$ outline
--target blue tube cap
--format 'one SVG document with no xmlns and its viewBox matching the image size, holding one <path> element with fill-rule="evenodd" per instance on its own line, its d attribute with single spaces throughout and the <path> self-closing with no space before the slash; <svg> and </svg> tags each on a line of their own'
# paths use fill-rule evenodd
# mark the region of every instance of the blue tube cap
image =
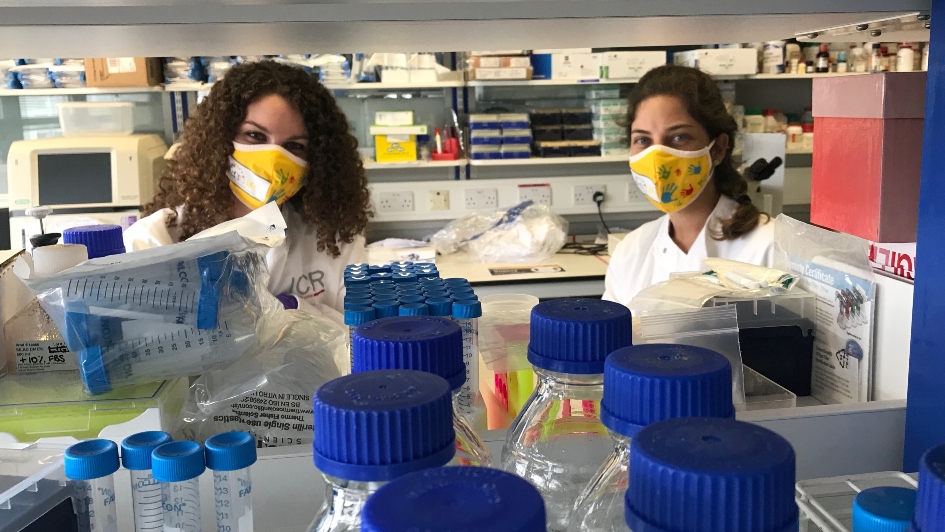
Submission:
<svg viewBox="0 0 945 532">
<path fill-rule="evenodd" d="M 344 312 L 344 324 L 350 326 L 358 326 L 373 320 L 376 319 L 376 310 L 371 306 L 362 307 L 346 308 Z"/>
<path fill-rule="evenodd" d="M 388 272 L 392 271 L 389 265 L 370 265 L 369 268 L 369 273 L 371 274 Z"/>
<path fill-rule="evenodd" d="M 617 303 L 595 299 L 578 298 L 546 301 L 538 304 L 531 310 L 530 339 L 527 355 L 529 362 L 539 368 L 562 373 L 581 374 L 603 374 L 606 357 L 615 350 L 631 345 L 631 315 L 628 308 Z"/>
<path fill-rule="evenodd" d="M 705 348 L 671 344 L 646 344 L 626 347 L 613 352 L 606 360 L 604 374 L 604 391 L 601 403 L 601 421 L 609 429 L 630 438 L 645 426 L 661 420 L 680 417 L 710 417 L 733 418 L 735 413 L 732 401 L 732 387 L 731 364 L 723 355 Z"/>
<path fill-rule="evenodd" d="M 460 285 L 461 286 L 465 285 L 469 285 L 469 281 L 464 278 L 447 278 L 443 280 L 447 285 L 452 286 Z"/>
<path fill-rule="evenodd" d="M 400 303 L 397 299 L 392 300 L 375 300 L 373 307 L 375 310 L 377 319 L 396 317 L 398 314 Z"/>
<path fill-rule="evenodd" d="M 462 331 L 456 323 L 448 319 L 426 316 L 404 316 L 370 322 L 357 328 L 352 336 L 353 373 L 375 370 L 413 370 L 429 372 L 446 379 L 454 390 L 459 388 L 467 381 L 463 352 Z"/>
<path fill-rule="evenodd" d="M 374 300 L 371 298 L 345 298 L 344 303 L 344 309 L 364 307 L 368 307 L 374 305 Z"/>
<path fill-rule="evenodd" d="M 429 316 L 429 307 L 424 303 L 404 303 L 399 308 L 399 316 Z"/>
<path fill-rule="evenodd" d="M 482 317 L 482 310 L 481 303 L 477 300 L 461 300 L 459 301 L 455 301 L 452 305 L 452 314 L 455 319 L 470 319 Z"/>
<path fill-rule="evenodd" d="M 628 488 L 625 497 L 626 525 L 635 532 L 667 532 L 685 530 L 704 532 L 797 532 L 799 511 L 795 501 L 795 454 L 790 444 L 780 435 L 759 426 L 731 419 L 711 418 L 674 418 L 657 422 L 642 429 L 631 440 Z"/>
<path fill-rule="evenodd" d="M 121 443 L 121 462 L 123 467 L 130 470 L 148 470 L 152 469 L 151 458 L 152 451 L 159 446 L 172 441 L 172 437 L 167 432 L 159 431 L 145 431 L 126 437 Z"/>
<path fill-rule="evenodd" d="M 417 283 L 417 278 L 416 274 L 408 272 L 402 272 L 398 273 L 393 273 L 393 280 L 397 283 Z"/>
<path fill-rule="evenodd" d="M 106 224 L 98 224 L 65 229 L 62 233 L 62 239 L 64 243 L 86 245 L 89 259 L 126 253 L 122 237 L 122 229 L 120 225 Z"/>
<path fill-rule="evenodd" d="M 160 445 L 152 451 L 152 475 L 158 482 L 178 482 L 192 479 L 201 475 L 205 469 L 204 447 L 200 444 L 192 441 L 176 441 Z"/>
<path fill-rule="evenodd" d="M 857 494 L 854 499 L 852 513 L 852 527 L 857 532 L 905 532 L 909 530 L 916 506 L 916 490 L 911 488 L 885 486 L 866 489 Z"/>
<path fill-rule="evenodd" d="M 352 285 L 346 287 L 346 296 L 369 293 L 371 293 L 371 289 L 370 285 L 365 285 Z"/>
<path fill-rule="evenodd" d="M 945 445 L 941 445 L 925 452 L 919 463 L 919 480 L 915 514 L 912 526 L 914 532 L 945 532 L 945 522 L 942 518 L 945 513 Z"/>
<path fill-rule="evenodd" d="M 439 271 L 435 270 L 420 270 L 415 272 L 419 280 L 420 279 L 433 279 L 439 277 Z"/>
<path fill-rule="evenodd" d="M 345 286 L 349 286 L 368 285 L 372 280 L 372 276 L 365 275 L 359 274 L 353 275 L 348 275 L 344 277 L 344 282 Z"/>
<path fill-rule="evenodd" d="M 113 441 L 102 439 L 92 439 L 71 445 L 64 453 L 64 472 L 67 477 L 74 480 L 90 480 L 111 475 L 119 469 L 119 454 L 117 445 Z"/>
<path fill-rule="evenodd" d="M 388 281 L 393 282 L 393 274 L 389 272 L 378 272 L 380 273 L 371 274 L 370 278 L 374 281 Z"/>
<path fill-rule="evenodd" d="M 423 295 L 410 294 L 405 295 L 401 295 L 398 299 L 403 304 L 408 304 L 425 303 L 426 299 Z"/>
<path fill-rule="evenodd" d="M 79 367 L 80 375 L 87 389 L 91 395 L 96 395 L 108 392 L 112 389 L 108 375 L 104 366 L 101 347 L 97 346 L 93 346 L 79 351 Z"/>
<path fill-rule="evenodd" d="M 328 382 L 317 390 L 313 398 L 314 424 L 313 456 L 315 465 L 323 473 L 343 479 L 362 481 L 387 481 L 413 471 L 442 466 L 449 462 L 455 454 L 455 433 L 453 427 L 451 390 L 447 382 L 438 376 L 423 372 L 404 370 L 384 370 L 350 374 Z"/>
<path fill-rule="evenodd" d="M 436 297 L 434 298 L 427 298 L 426 303 L 429 307 L 431 317 L 432 316 L 451 316 L 453 300 L 447 297 Z"/>
<path fill-rule="evenodd" d="M 529 483 L 516 475 L 495 469 L 476 467 L 447 467 L 414 472 L 398 478 L 383 486 L 367 500 L 361 515 L 361 530 L 365 532 L 464 531 L 491 532 L 544 532 L 546 528 L 545 506 L 540 493 Z"/>
<path fill-rule="evenodd" d="M 257 458 L 255 437 L 246 432 L 232 431 L 215 435 L 205 441 L 205 451 L 206 467 L 214 471 L 234 471 L 246 468 L 255 463 Z"/>
</svg>

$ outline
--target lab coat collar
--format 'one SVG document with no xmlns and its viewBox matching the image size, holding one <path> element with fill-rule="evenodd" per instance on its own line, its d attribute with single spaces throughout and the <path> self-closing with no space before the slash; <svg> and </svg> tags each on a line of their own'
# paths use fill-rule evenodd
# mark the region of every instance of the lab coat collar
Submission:
<svg viewBox="0 0 945 532">
<path fill-rule="evenodd" d="M 692 257 L 703 258 L 709 256 L 707 246 L 707 234 L 716 234 L 720 231 L 721 225 L 720 221 L 730 218 L 737 208 L 738 203 L 726 195 L 721 195 L 715 207 L 688 253 L 683 253 L 669 234 L 670 220 L 668 215 L 664 216 L 659 232 L 656 249 L 661 251 L 665 250 L 664 255 L 671 254 L 680 257 Z"/>
</svg>

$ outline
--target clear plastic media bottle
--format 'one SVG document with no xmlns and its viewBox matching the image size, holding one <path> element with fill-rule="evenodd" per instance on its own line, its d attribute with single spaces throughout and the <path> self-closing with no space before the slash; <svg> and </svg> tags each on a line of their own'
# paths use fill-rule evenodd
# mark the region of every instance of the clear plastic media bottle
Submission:
<svg viewBox="0 0 945 532">
<path fill-rule="evenodd" d="M 318 389 L 313 397 L 314 425 L 313 457 L 315 465 L 324 475 L 327 485 L 325 501 L 307 530 L 311 532 L 343 532 L 360 530 L 362 509 L 369 496 L 385 483 L 405 474 L 447 464 L 455 454 L 455 435 L 452 422 L 451 386 L 442 378 L 427 372 L 404 370 L 381 370 L 353 374 L 330 381 Z"/>
<path fill-rule="evenodd" d="M 66 477 L 73 480 L 75 513 L 77 518 L 79 532 L 118 532 L 118 528 L 113 474 L 119 469 L 119 451 L 114 442 L 102 439 L 93 439 L 74 444 L 64 452 L 64 470 Z"/>
<path fill-rule="evenodd" d="M 495 469 L 474 467 L 430 469 L 405 475 L 384 486 L 369 498 L 362 515 L 362 531 L 367 532 L 464 531 L 489 532 L 545 532 L 546 526 L 544 502 L 535 488 L 520 477 Z"/>
<path fill-rule="evenodd" d="M 168 532 L 202 532 L 201 519 L 199 477 L 205 470 L 204 448 L 201 444 L 191 441 L 177 441 L 161 445 L 152 452 L 152 473 L 155 479 L 161 483 L 164 530 Z"/>
<path fill-rule="evenodd" d="M 915 513 L 912 524 L 912 532 L 945 532 L 945 478 L 945 444 L 927 451 L 921 458 L 919 465 L 919 480 Z"/>
<path fill-rule="evenodd" d="M 632 532 L 797 532 L 799 525 L 799 509 L 795 502 L 795 453 L 790 444 L 781 436 L 765 428 L 731 419 L 709 418 L 674 418 L 651 424 L 637 433 L 631 444 L 628 488 L 625 501 L 626 524 Z"/>
<path fill-rule="evenodd" d="M 510 427 L 502 453 L 502 468 L 523 477 L 537 487 L 545 499 L 549 530 L 565 531 L 575 501 L 603 462 L 613 452 L 613 444 L 600 420 L 600 401 L 602 397 L 604 365 L 607 354 L 631 344 L 631 316 L 627 307 L 612 302 L 590 299 L 559 299 L 540 303 L 532 309 L 528 358 L 538 378 L 537 386 Z"/>
<path fill-rule="evenodd" d="M 124 439 L 121 443 L 121 459 L 123 467 L 130 471 L 131 489 L 135 528 L 135 532 L 159 531 L 164 529 L 161 486 L 159 482 L 154 479 L 152 472 L 152 451 L 159 446 L 172 441 L 172 437 L 168 433 L 161 431 L 147 431 L 135 434 Z"/>
<path fill-rule="evenodd" d="M 459 465 L 492 466 L 492 456 L 485 444 L 463 415 L 459 404 L 463 385 L 467 379 L 467 370 L 463 357 L 463 334 L 459 326 L 451 320 L 433 316 L 411 316 L 377 320 L 358 327 L 353 335 L 354 359 L 353 372 L 387 369 L 406 369 L 430 372 L 448 380 L 453 390 L 453 425 L 456 435 L 456 460 Z"/>
<path fill-rule="evenodd" d="M 614 450 L 585 488 L 576 502 L 569 529 L 574 532 L 608 532 L 627 531 L 624 514 L 624 497 L 627 487 L 631 438 L 644 427 L 655 422 L 678 417 L 712 417 L 733 418 L 731 365 L 723 355 L 705 348 L 668 344 L 647 344 L 627 347 L 614 352 L 607 358 L 604 376 L 604 393 L 601 405 L 601 419 L 613 438 Z"/>
<path fill-rule="evenodd" d="M 213 472 L 213 476 L 216 522 L 218 532 L 253 532 L 252 485 L 250 471 L 250 466 L 256 462 L 256 442 L 254 436 L 246 432 L 233 431 L 221 433 L 208 438 L 205 442 L 206 467 Z"/>
</svg>

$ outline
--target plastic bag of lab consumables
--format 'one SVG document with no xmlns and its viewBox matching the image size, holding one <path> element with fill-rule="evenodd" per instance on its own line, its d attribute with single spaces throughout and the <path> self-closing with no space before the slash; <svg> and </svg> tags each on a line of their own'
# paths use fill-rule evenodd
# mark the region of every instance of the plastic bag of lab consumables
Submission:
<svg viewBox="0 0 945 532">
<path fill-rule="evenodd" d="M 520 262 L 541 261 L 549 258 L 559 251 L 567 238 L 568 222 L 556 214 L 548 206 L 535 204 L 529 200 L 507 210 L 472 214 L 451 222 L 431 238 L 431 242 L 441 254 L 449 254 L 464 250 L 481 262 Z"/>
<path fill-rule="evenodd" d="M 324 383 L 341 375 L 338 365 L 347 363 L 346 332 L 329 319 L 294 310 L 287 310 L 267 315 L 260 324 L 258 342 L 241 358 L 233 364 L 206 372 L 191 385 L 189 397 L 182 410 L 177 432 L 187 439 L 202 441 L 215 434 L 226 431 L 245 431 L 255 435 L 259 447 L 306 444 L 313 440 L 313 415 L 311 394 Z"/>
<path fill-rule="evenodd" d="M 122 386 L 178 377 L 197 375 L 215 366 L 235 360 L 255 342 L 257 322 L 263 314 L 280 306 L 267 290 L 268 274 L 264 254 L 267 248 L 233 232 L 222 235 L 91 260 L 47 278 L 33 278 L 30 261 L 22 257 L 14 268 L 18 276 L 24 281 L 59 328 L 70 351 L 77 353 L 80 373 L 88 392 L 98 394 Z"/>
</svg>

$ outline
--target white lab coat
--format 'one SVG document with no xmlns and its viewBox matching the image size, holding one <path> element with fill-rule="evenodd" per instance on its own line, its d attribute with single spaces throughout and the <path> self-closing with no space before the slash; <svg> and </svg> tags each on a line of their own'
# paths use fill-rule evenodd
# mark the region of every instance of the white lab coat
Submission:
<svg viewBox="0 0 945 532">
<path fill-rule="evenodd" d="M 292 294 L 299 300 L 299 309 L 329 318 L 343 326 L 343 301 L 344 295 L 343 272 L 346 264 L 366 262 L 365 242 L 363 236 L 359 236 L 350 244 L 340 244 L 340 257 L 333 258 L 326 252 L 316 252 L 317 235 L 314 226 L 303 221 L 296 209 L 285 203 L 281 209 L 287 225 L 287 236 L 284 244 L 269 251 L 266 258 L 270 274 L 268 289 L 273 295 Z M 163 209 L 138 221 L 126 230 L 123 235 L 126 250 L 130 252 L 179 242 L 181 233 L 177 227 L 167 228 L 166 219 L 171 213 L 171 209 Z"/>
<path fill-rule="evenodd" d="M 606 274 L 604 299 L 626 305 L 643 289 L 653 284 L 668 280 L 671 273 L 705 270 L 701 262 L 706 257 L 717 257 L 770 267 L 772 262 L 774 226 L 772 220 L 762 217 L 762 222 L 754 230 L 734 240 L 715 240 L 711 235 L 718 232 L 721 220 L 730 218 L 737 206 L 737 202 L 726 196 L 722 196 L 688 253 L 683 253 L 669 235 L 670 223 L 668 214 L 647 223 L 630 233 L 615 249 Z"/>
</svg>

